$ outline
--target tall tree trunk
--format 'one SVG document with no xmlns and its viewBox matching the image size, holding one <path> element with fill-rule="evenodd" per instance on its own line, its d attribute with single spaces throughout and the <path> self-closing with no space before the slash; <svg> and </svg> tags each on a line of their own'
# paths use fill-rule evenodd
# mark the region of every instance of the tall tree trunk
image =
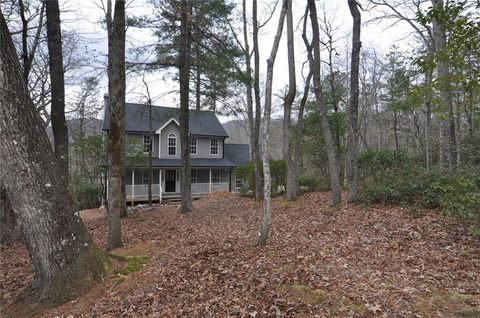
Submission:
<svg viewBox="0 0 480 318">
<path fill-rule="evenodd" d="M 252 11 L 253 19 L 253 40 L 254 62 L 254 84 L 255 110 L 254 136 L 253 151 L 253 158 L 255 182 L 255 196 L 256 200 L 260 200 L 262 197 L 262 192 L 261 188 L 262 182 L 260 167 L 261 163 L 259 154 L 260 150 L 260 135 L 261 113 L 260 81 L 260 59 L 259 54 L 258 31 L 257 4 L 257 0 L 253 0 L 253 7 Z"/>
<path fill-rule="evenodd" d="M 68 139 L 68 130 L 65 118 L 65 99 L 64 76 L 61 29 L 60 22 L 60 14 L 58 1 L 45 1 L 46 11 L 47 31 L 50 75 L 51 87 L 51 120 L 54 142 L 55 153 L 59 159 L 62 171 L 61 175 L 64 179 L 66 185 L 68 185 L 69 166 Z"/>
<path fill-rule="evenodd" d="M 330 176 L 332 192 L 332 205 L 339 204 L 341 201 L 341 192 L 339 176 L 339 169 L 338 158 L 335 149 L 325 107 L 324 96 L 321 87 L 320 69 L 321 63 L 320 59 L 319 34 L 319 30 L 316 6 L 314 0 L 308 0 L 308 5 L 310 13 L 310 18 L 312 27 L 313 39 L 313 56 L 309 55 L 309 63 L 310 67 L 313 71 L 314 89 L 316 98 L 316 102 L 319 110 L 320 122 L 327 154 L 328 166 Z"/>
<path fill-rule="evenodd" d="M 394 123 L 393 128 L 394 132 L 395 146 L 395 150 L 398 151 L 399 151 L 400 147 L 399 146 L 398 129 L 397 111 L 395 108 L 393 111 L 394 119 Z"/>
<path fill-rule="evenodd" d="M 61 164 L 49 145 L 49 141 L 40 117 L 30 98 L 7 26 L 2 13 L 0 12 L 0 171 L 2 181 L 7 189 L 15 215 L 21 222 L 24 242 L 29 253 L 35 277 L 25 292 L 24 301 L 45 305 L 60 304 L 87 290 L 93 283 L 92 278 L 97 278 L 104 273 L 107 258 L 93 243 L 81 219 L 76 215 L 74 203 L 63 178 Z"/>
<path fill-rule="evenodd" d="M 294 101 L 296 93 L 295 63 L 294 40 L 292 5 L 292 1 L 288 1 L 288 6 L 286 15 L 287 33 L 288 70 L 289 74 L 289 82 L 288 91 L 284 103 L 283 139 L 283 154 L 286 165 L 287 181 L 286 192 L 287 200 L 296 200 L 298 186 L 296 183 L 295 173 L 293 165 L 291 146 L 291 113 L 292 105 Z"/>
<path fill-rule="evenodd" d="M 197 110 L 201 110 L 201 71 L 199 65 L 199 59 L 197 56 L 196 65 L 196 79 L 195 83 L 196 87 L 195 88 L 196 100 L 196 104 L 195 109 Z"/>
<path fill-rule="evenodd" d="M 271 190 L 271 183 L 269 145 L 269 133 L 272 99 L 273 71 L 276 56 L 282 34 L 285 17 L 290 0 L 284 0 L 280 14 L 277 30 L 274 40 L 273 46 L 269 57 L 267 61 L 267 73 L 265 93 L 264 121 L 263 132 L 263 158 L 264 180 L 264 209 L 263 222 L 260 228 L 257 243 L 259 245 L 264 245 L 266 244 L 271 224 L 271 208 L 270 204 Z"/>
<path fill-rule="evenodd" d="M 361 28 L 361 15 L 355 0 L 348 0 L 349 7 L 353 20 L 352 45 L 351 67 L 350 78 L 350 98 L 348 112 L 348 135 L 347 139 L 348 173 L 349 191 L 347 201 L 350 202 L 354 202 L 357 200 L 358 184 L 358 139 L 359 135 L 358 128 L 358 115 L 359 93 L 359 69 L 361 42 L 360 38 Z"/>
<path fill-rule="evenodd" d="M 121 0 L 116 0 L 113 16 L 113 23 L 111 20 L 111 1 L 108 2 L 109 6 L 109 11 L 107 19 L 108 37 L 108 80 L 110 121 L 110 125 L 108 133 L 108 159 L 109 165 L 108 182 L 109 186 L 108 197 L 108 209 L 107 218 L 108 222 L 107 241 L 107 250 L 122 246 L 121 227 L 121 217 L 126 216 L 125 169 L 125 122 L 124 118 L 125 112 L 125 7 L 125 1 Z"/>
<path fill-rule="evenodd" d="M 188 136 L 189 128 L 189 86 L 191 47 L 192 4 L 192 0 L 181 0 L 181 33 L 179 59 L 180 87 L 180 132 L 181 154 L 181 202 L 180 213 L 186 213 L 190 211 L 192 205 L 191 198 L 191 177 L 190 160 Z"/>
<path fill-rule="evenodd" d="M 433 8 L 437 12 L 434 16 L 432 20 L 433 34 L 438 62 L 438 77 L 440 85 L 440 98 L 443 105 L 447 110 L 447 120 L 443 121 L 444 136 L 445 140 L 442 142 L 447 166 L 451 168 L 455 168 L 457 161 L 457 147 L 455 131 L 455 123 L 453 105 L 451 78 L 450 74 L 448 56 L 445 51 L 446 49 L 446 31 L 445 20 L 435 18 L 439 15 L 442 16 L 441 12 L 444 12 L 444 5 L 443 0 L 431 0 Z"/>
<path fill-rule="evenodd" d="M 249 43 L 247 24 L 246 7 L 246 0 L 242 0 L 242 15 L 243 25 L 244 47 L 244 55 L 246 67 L 246 82 L 247 104 L 247 112 L 249 127 L 250 153 L 250 161 L 255 163 L 254 149 L 255 139 L 255 121 L 253 109 L 253 89 L 252 84 L 253 84 L 251 63 L 251 59 Z M 258 157 L 258 150 L 257 155 Z"/>
<path fill-rule="evenodd" d="M 431 148 L 431 125 L 432 103 L 432 98 L 431 87 L 433 75 L 433 69 L 428 69 L 425 73 L 425 82 L 426 90 L 425 88 L 426 94 L 425 98 L 426 110 L 426 115 L 425 138 L 425 155 L 426 165 L 427 169 L 430 169 L 432 165 Z"/>
<path fill-rule="evenodd" d="M 311 81 L 313 73 L 310 71 L 306 78 L 305 83 L 303 95 L 300 104 L 298 112 L 297 125 L 294 141 L 292 145 L 292 158 L 293 182 L 295 186 L 296 195 L 298 195 L 299 183 L 300 168 L 302 159 L 301 156 L 301 149 L 302 137 L 304 126 L 304 112 L 310 89 Z"/>
</svg>

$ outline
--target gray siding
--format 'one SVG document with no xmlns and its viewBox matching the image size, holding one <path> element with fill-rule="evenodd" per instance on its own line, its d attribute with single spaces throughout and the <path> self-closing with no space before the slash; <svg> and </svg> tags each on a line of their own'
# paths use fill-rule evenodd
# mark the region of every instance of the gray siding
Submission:
<svg viewBox="0 0 480 318">
<path fill-rule="evenodd" d="M 180 136 L 179 129 L 178 125 L 174 122 L 170 122 L 161 132 L 160 139 L 160 158 L 180 159 L 181 158 L 180 153 L 181 146 L 180 141 Z M 169 155 L 168 154 L 168 135 L 174 133 L 177 139 L 177 145 L 176 154 L 175 156 Z"/>
<path fill-rule="evenodd" d="M 180 151 L 181 147 L 180 138 L 180 134 L 178 125 L 174 122 L 170 122 L 169 124 L 162 129 L 160 137 L 160 158 L 180 159 L 181 157 Z M 210 153 L 211 137 L 198 137 L 192 136 L 197 138 L 197 154 L 191 154 L 191 158 L 223 158 L 223 138 L 217 138 L 219 141 L 219 150 L 217 155 L 211 155 Z M 175 156 L 168 155 L 168 135 L 174 133 L 177 139 L 177 150 Z M 158 137 L 156 144 L 158 149 Z M 158 151 L 156 154 L 158 155 Z"/>
</svg>

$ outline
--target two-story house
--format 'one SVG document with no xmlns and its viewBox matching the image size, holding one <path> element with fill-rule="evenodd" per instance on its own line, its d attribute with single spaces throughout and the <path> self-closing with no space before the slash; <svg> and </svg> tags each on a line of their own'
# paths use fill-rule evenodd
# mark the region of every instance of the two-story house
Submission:
<svg viewBox="0 0 480 318">
<path fill-rule="evenodd" d="M 149 105 L 127 103 L 125 107 L 125 129 L 127 145 L 135 144 L 139 147 L 134 147 L 135 153 L 127 146 L 126 161 L 126 200 L 130 202 L 146 201 L 148 193 L 148 158 L 150 146 L 152 151 L 153 178 L 152 195 L 154 200 L 179 197 L 180 191 L 181 146 L 179 124 L 179 108 L 152 106 L 151 137 L 149 131 Z M 191 181 L 192 197 L 218 191 L 236 191 L 242 186 L 243 180 L 236 180 L 232 172 L 235 167 L 249 163 L 249 144 L 230 144 L 225 142 L 229 136 L 213 111 L 205 111 L 189 110 L 189 146 L 191 170 Z M 108 133 L 109 125 L 108 97 L 105 97 L 105 111 L 103 125 L 103 130 Z"/>
</svg>

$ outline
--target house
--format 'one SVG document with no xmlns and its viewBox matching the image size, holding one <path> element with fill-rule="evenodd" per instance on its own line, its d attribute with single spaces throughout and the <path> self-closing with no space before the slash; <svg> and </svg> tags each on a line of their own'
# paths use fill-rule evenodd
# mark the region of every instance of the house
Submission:
<svg viewBox="0 0 480 318">
<path fill-rule="evenodd" d="M 126 154 L 126 199 L 130 202 L 146 201 L 148 197 L 148 157 L 150 146 L 152 150 L 153 179 L 152 184 L 152 199 L 160 201 L 164 198 L 174 198 L 180 196 L 180 187 L 181 147 L 179 124 L 179 108 L 152 106 L 151 137 L 149 131 L 149 105 L 126 103 L 125 110 L 125 128 L 127 149 Z M 189 110 L 189 144 L 191 172 L 191 182 L 192 196 L 196 197 L 209 193 L 219 191 L 238 191 L 243 184 L 243 180 L 235 178 L 232 172 L 233 168 L 249 163 L 249 144 L 230 144 L 225 142 L 229 136 L 213 111 Z M 105 96 L 105 111 L 102 129 L 108 133 L 109 125 L 108 96 Z"/>
</svg>

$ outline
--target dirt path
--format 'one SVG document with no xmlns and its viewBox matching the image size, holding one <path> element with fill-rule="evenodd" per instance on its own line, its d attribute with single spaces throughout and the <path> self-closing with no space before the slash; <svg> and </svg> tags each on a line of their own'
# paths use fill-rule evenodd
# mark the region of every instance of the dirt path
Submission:
<svg viewBox="0 0 480 318">
<path fill-rule="evenodd" d="M 140 257 L 146 262 L 138 271 L 110 278 L 99 284 L 86 296 L 45 313 L 44 317 L 73 314 L 100 317 L 335 317 L 480 317 L 480 242 L 460 233 L 433 212 L 420 212 L 420 216 L 414 219 L 408 211 L 397 207 L 366 208 L 359 206 L 351 206 L 338 210 L 328 207 L 329 201 L 328 193 L 308 193 L 293 204 L 279 198 L 274 200 L 273 219 L 274 223 L 268 245 L 264 248 L 254 247 L 256 231 L 261 221 L 262 205 L 234 194 L 219 193 L 195 202 L 195 211 L 186 215 L 180 215 L 175 207 L 163 206 L 147 212 L 136 212 L 122 222 L 125 246 L 115 252 L 123 255 Z M 2 304 L 8 303 L 31 277 L 27 256 L 23 246 L 1 246 L 2 265 L 1 270 Z M 105 247 L 105 222 L 103 217 L 96 217 L 93 211 L 85 222 L 99 246 Z"/>
</svg>

